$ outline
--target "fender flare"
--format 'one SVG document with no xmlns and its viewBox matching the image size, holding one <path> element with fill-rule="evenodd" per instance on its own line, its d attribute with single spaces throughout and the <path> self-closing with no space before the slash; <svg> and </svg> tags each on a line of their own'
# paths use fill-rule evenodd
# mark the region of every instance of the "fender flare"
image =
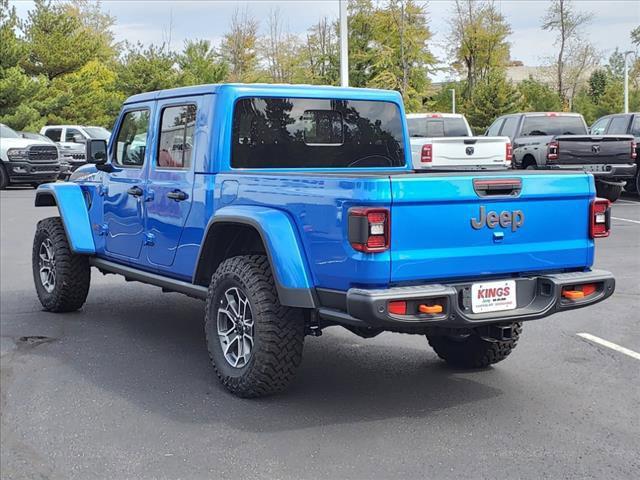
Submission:
<svg viewBox="0 0 640 480">
<path fill-rule="evenodd" d="M 315 308 L 317 303 L 315 291 L 304 253 L 294 224 L 286 213 L 272 208 L 257 206 L 238 205 L 224 207 L 218 210 L 208 223 L 198 255 L 197 267 L 194 273 L 194 284 L 204 254 L 203 248 L 209 235 L 218 224 L 240 224 L 249 226 L 255 229 L 260 236 L 268 257 L 275 281 L 280 303 L 288 306 L 304 308 Z"/>
<path fill-rule="evenodd" d="M 72 251 L 77 254 L 93 255 L 96 251 L 86 201 L 81 187 L 74 183 L 51 183 L 40 185 L 36 192 L 35 207 L 50 206 L 57 206 Z"/>
</svg>

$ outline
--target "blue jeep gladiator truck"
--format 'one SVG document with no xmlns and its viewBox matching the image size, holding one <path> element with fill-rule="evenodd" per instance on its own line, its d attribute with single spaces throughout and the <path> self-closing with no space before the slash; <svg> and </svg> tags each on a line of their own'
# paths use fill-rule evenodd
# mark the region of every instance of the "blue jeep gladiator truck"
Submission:
<svg viewBox="0 0 640 480">
<path fill-rule="evenodd" d="M 325 327 L 339 325 L 364 338 L 387 331 L 424 335 L 439 356 L 451 364 L 469 368 L 484 367 L 504 359 L 518 343 L 522 322 L 597 303 L 613 294 L 615 283 L 611 273 L 592 269 L 595 238 L 609 235 L 610 212 L 608 200 L 596 199 L 593 176 L 583 172 L 414 172 L 401 96 L 391 91 L 328 87 L 225 84 L 199 86 L 134 95 L 125 102 L 109 142 L 91 139 L 87 146 L 88 165 L 75 172 L 71 183 L 43 184 L 36 193 L 35 206 L 57 206 L 60 215 L 38 222 L 33 249 L 33 272 L 37 294 L 46 311 L 67 312 L 82 308 L 89 290 L 92 268 L 205 300 L 205 336 L 212 363 L 222 384 L 237 396 L 256 397 L 280 391 L 290 383 L 301 360 L 305 335 L 320 335 Z"/>
</svg>

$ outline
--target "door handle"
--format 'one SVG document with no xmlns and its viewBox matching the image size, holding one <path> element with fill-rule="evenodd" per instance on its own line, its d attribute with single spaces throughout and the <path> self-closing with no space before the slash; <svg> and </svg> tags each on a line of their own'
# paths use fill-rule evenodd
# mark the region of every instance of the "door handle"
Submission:
<svg viewBox="0 0 640 480">
<path fill-rule="evenodd" d="M 168 193 L 167 192 L 167 197 L 176 201 L 183 201 L 187 199 L 188 199 L 188 195 L 186 192 L 179 190 L 175 190 Z"/>
<path fill-rule="evenodd" d="M 143 195 L 143 190 L 139 186 L 135 186 L 128 189 L 127 192 L 130 195 L 138 197 Z"/>
</svg>

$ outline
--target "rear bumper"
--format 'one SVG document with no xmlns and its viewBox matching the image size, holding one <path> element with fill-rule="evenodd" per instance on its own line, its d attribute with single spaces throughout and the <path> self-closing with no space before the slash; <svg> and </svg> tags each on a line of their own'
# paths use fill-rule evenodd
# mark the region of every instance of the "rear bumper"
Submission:
<svg viewBox="0 0 640 480">
<path fill-rule="evenodd" d="M 589 306 L 608 298 L 615 291 L 615 279 L 610 272 L 598 270 L 587 272 L 576 272 L 516 278 L 517 308 L 512 310 L 487 313 L 472 313 L 470 305 L 470 299 L 472 282 L 449 284 L 432 284 L 373 290 L 352 288 L 346 294 L 346 312 L 333 308 L 319 308 L 319 316 L 326 320 L 347 325 L 400 331 L 431 327 L 460 328 L 471 328 L 485 324 L 531 320 L 545 317 L 558 312 Z M 387 303 L 392 300 L 421 301 L 437 300 L 444 308 L 440 314 L 393 315 L 387 311 Z M 587 283 L 596 284 L 597 288 L 594 293 L 578 300 L 570 300 L 562 296 L 562 288 Z"/>
<path fill-rule="evenodd" d="M 635 164 L 598 164 L 596 165 L 558 165 L 550 167 L 554 169 L 567 170 L 581 170 L 593 174 L 596 179 L 611 180 L 625 180 L 634 178 L 637 167 Z"/>
</svg>

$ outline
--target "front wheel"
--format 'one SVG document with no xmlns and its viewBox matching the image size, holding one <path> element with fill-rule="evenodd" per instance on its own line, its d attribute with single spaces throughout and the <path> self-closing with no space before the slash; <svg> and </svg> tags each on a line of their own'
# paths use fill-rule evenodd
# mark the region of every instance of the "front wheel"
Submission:
<svg viewBox="0 0 640 480">
<path fill-rule="evenodd" d="M 483 368 L 504 360 L 516 346 L 522 331 L 522 323 L 513 323 L 512 335 L 509 340 L 493 340 L 486 339 L 474 333 L 462 335 L 427 335 L 428 342 L 438 356 L 452 366 L 464 368 Z"/>
<path fill-rule="evenodd" d="M 610 202 L 614 202 L 619 199 L 623 190 L 623 186 L 601 182 L 596 182 L 596 192 L 598 197 L 604 198 L 610 201 Z"/>
<path fill-rule="evenodd" d="M 9 184 L 9 178 L 5 169 L 3 165 L 0 162 L 0 190 L 2 190 L 6 188 Z"/>
<path fill-rule="evenodd" d="M 300 310 L 280 305 L 267 256 L 258 255 L 233 257 L 226 260 L 219 266 L 212 279 L 209 287 L 206 306 L 205 331 L 208 350 L 217 375 L 224 386 L 235 395 L 246 398 L 266 396 L 284 390 L 291 382 L 301 361 L 304 338 L 304 322 Z"/>
<path fill-rule="evenodd" d="M 81 308 L 87 297 L 90 284 L 90 264 L 87 256 L 79 255 L 72 253 L 62 221 L 59 217 L 51 217 L 38 222 L 32 252 L 32 269 L 37 295 L 44 309 L 51 312 L 71 312 Z"/>
</svg>

